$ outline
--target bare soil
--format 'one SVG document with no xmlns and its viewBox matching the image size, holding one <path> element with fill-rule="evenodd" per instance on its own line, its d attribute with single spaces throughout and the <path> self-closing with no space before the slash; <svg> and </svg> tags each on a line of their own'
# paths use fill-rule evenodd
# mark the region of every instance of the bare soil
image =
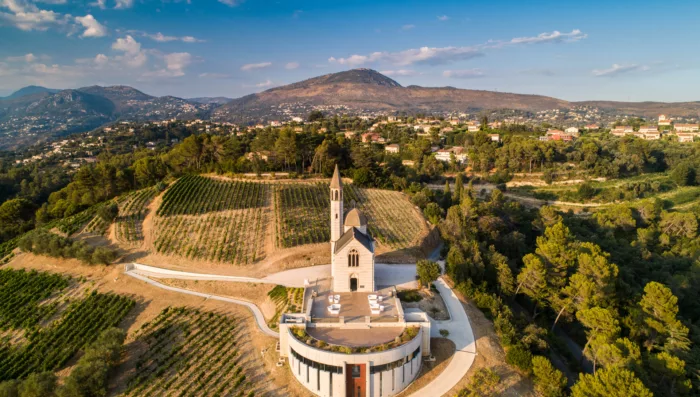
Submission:
<svg viewBox="0 0 700 397">
<path fill-rule="evenodd" d="M 421 371 L 415 381 L 406 389 L 402 393 L 402 395 L 407 396 L 419 390 L 431 382 L 444 371 L 455 352 L 455 345 L 451 340 L 444 338 L 431 338 L 431 355 L 437 359 L 433 362 L 423 362 L 422 364 Z"/>
<path fill-rule="evenodd" d="M 267 294 L 274 286 L 270 284 L 243 283 L 219 281 L 183 280 L 177 279 L 158 279 L 157 281 L 163 284 L 179 288 L 221 296 L 244 300 L 253 303 L 261 309 L 266 320 L 270 320 L 276 313 L 276 305 Z"/>
<path fill-rule="evenodd" d="M 439 293 L 422 288 L 417 292 L 424 298 L 418 302 L 401 302 L 404 308 L 418 308 L 422 310 L 435 320 L 449 320 L 450 316 L 443 299 Z"/>
</svg>

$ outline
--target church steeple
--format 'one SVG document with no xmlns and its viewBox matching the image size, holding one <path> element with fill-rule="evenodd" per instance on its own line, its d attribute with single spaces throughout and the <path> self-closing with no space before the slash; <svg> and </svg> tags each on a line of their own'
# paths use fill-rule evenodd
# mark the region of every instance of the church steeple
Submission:
<svg viewBox="0 0 700 397">
<path fill-rule="evenodd" d="M 331 178 L 330 188 L 331 232 L 331 246 L 338 240 L 343 233 L 343 217 L 344 213 L 343 208 L 343 199 L 342 182 L 337 164 L 336 164 L 332 180 Z"/>
</svg>

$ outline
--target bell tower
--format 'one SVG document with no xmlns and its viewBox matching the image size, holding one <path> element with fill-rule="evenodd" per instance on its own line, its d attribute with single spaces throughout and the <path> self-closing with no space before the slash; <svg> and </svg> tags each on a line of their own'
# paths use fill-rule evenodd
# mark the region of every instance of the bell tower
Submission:
<svg viewBox="0 0 700 397">
<path fill-rule="evenodd" d="M 330 232 L 331 252 L 332 262 L 334 262 L 334 255 L 335 243 L 343 235 L 343 198 L 342 183 L 339 172 L 338 166 L 336 165 L 330 185 L 330 215 L 331 217 L 330 222 L 331 234 Z"/>
</svg>

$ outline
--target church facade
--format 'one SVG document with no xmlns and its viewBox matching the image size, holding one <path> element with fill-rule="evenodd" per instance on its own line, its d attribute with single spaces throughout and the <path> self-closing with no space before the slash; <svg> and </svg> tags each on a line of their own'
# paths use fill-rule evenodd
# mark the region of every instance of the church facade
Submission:
<svg viewBox="0 0 700 397">
<path fill-rule="evenodd" d="M 337 165 L 330 186 L 331 206 L 330 204 L 331 246 L 333 288 L 334 292 L 375 292 L 374 265 L 374 240 L 369 234 L 367 226 L 367 218 L 356 208 L 349 211 L 347 215 L 343 217 L 343 187 Z"/>
</svg>

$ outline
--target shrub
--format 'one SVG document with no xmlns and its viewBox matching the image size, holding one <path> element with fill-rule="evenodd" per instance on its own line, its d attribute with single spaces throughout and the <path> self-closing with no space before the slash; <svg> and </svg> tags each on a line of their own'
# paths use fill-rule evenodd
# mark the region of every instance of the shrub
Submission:
<svg viewBox="0 0 700 397">
<path fill-rule="evenodd" d="M 506 362 L 511 365 L 512 365 L 520 370 L 525 373 L 530 373 L 532 369 L 532 354 L 525 346 L 518 344 L 509 348 L 506 354 Z"/>
<path fill-rule="evenodd" d="M 496 389 L 500 381 L 500 377 L 493 369 L 481 368 L 476 372 L 467 387 L 458 393 L 458 397 L 491 397 L 496 395 Z"/>
<path fill-rule="evenodd" d="M 402 291 L 398 292 L 398 296 L 401 301 L 408 302 L 418 302 L 422 300 L 423 298 L 417 290 L 404 290 L 406 291 Z"/>
<path fill-rule="evenodd" d="M 428 286 L 435 281 L 441 274 L 441 269 L 439 265 L 435 262 L 427 260 L 421 260 L 417 262 L 416 268 L 417 274 L 423 286 Z"/>
<path fill-rule="evenodd" d="M 442 337 L 447 338 L 450 334 L 449 330 L 445 329 L 440 329 L 440 331 L 439 332 Z"/>
</svg>

